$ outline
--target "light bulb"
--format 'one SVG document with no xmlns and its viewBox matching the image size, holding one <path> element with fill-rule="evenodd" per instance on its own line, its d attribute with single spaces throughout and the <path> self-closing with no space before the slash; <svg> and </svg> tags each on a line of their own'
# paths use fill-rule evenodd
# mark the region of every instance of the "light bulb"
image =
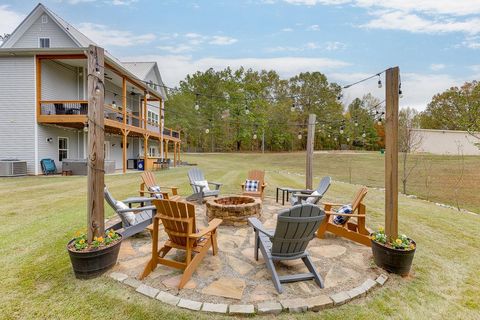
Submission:
<svg viewBox="0 0 480 320">
<path fill-rule="evenodd" d="M 205 133 L 207 134 L 211 131 L 208 129 L 209 128 L 205 129 Z"/>
<path fill-rule="evenodd" d="M 258 139 L 257 138 L 257 134 L 254 134 L 253 137 L 254 140 Z"/>
<path fill-rule="evenodd" d="M 328 134 L 328 138 L 332 137 L 330 136 L 332 135 Z"/>
<path fill-rule="evenodd" d="M 248 108 L 246 108 L 245 113 L 246 114 L 248 115 L 250 112 Z"/>
<path fill-rule="evenodd" d="M 100 94 L 100 89 L 98 85 L 97 85 L 95 89 L 95 93 L 98 94 Z"/>
<path fill-rule="evenodd" d="M 83 130 L 86 134 L 88 131 L 88 125 L 85 125 L 83 129 Z"/>
<path fill-rule="evenodd" d="M 112 107 L 114 108 L 118 107 L 117 106 L 115 102 L 116 101 L 112 101 Z"/>
<path fill-rule="evenodd" d="M 199 109 L 200 108 L 198 103 L 196 103 L 194 107 L 194 108 L 197 112 Z"/>
<path fill-rule="evenodd" d="M 146 99 L 150 99 L 150 97 L 151 97 L 149 93 L 146 93 L 145 96 Z"/>
<path fill-rule="evenodd" d="M 382 125 L 382 121 L 380 118 L 377 122 L 377 123 L 379 126 Z"/>
<path fill-rule="evenodd" d="M 348 141 L 346 142 L 350 142 L 350 138 L 348 136 L 346 140 Z"/>
<path fill-rule="evenodd" d="M 344 132 L 344 130 L 342 129 L 340 129 L 340 134 L 343 134 Z"/>
<path fill-rule="evenodd" d="M 302 140 L 302 134 L 298 134 L 297 138 L 300 140 L 301 138 Z"/>
<path fill-rule="evenodd" d="M 363 139 L 364 138 L 366 137 L 366 133 L 364 132 L 362 135 Z"/>
<path fill-rule="evenodd" d="M 380 79 L 378 81 L 378 88 L 382 88 L 382 83 Z"/>
<path fill-rule="evenodd" d="M 97 66 L 95 69 L 95 71 L 97 76 L 100 76 L 101 72 L 100 74 L 100 70 Z"/>
<path fill-rule="evenodd" d="M 335 136 L 334 141 L 337 141 L 337 137 L 336 138 Z"/>
<path fill-rule="evenodd" d="M 359 125 L 358 121 L 355 121 L 354 125 L 357 127 Z"/>
<path fill-rule="evenodd" d="M 291 112 L 294 112 L 295 110 L 295 104 L 292 104 L 291 108 Z"/>
<path fill-rule="evenodd" d="M 403 98 L 403 93 L 401 89 L 399 91 L 399 97 L 402 98 Z"/>
</svg>

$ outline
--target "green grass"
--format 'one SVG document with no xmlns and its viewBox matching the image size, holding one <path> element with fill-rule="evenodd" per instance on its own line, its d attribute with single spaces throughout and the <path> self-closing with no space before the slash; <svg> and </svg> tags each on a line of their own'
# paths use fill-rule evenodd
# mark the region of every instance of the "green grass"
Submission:
<svg viewBox="0 0 480 320">
<path fill-rule="evenodd" d="M 76 280 L 73 276 L 65 245 L 75 231 L 86 226 L 86 177 L 46 177 L 0 178 L 0 264 L 2 272 L 0 279 L 0 319 L 102 319 L 106 318 L 157 319 L 212 319 L 210 315 L 185 311 L 167 306 L 147 298 L 106 277 L 86 281 Z M 412 275 L 405 279 L 393 276 L 385 287 L 375 291 L 366 298 L 316 314 L 297 315 L 283 314 L 279 319 L 426 319 L 477 319 L 480 312 L 480 294 L 479 251 L 480 217 L 436 206 L 431 203 L 401 196 L 399 221 L 401 232 L 411 235 L 418 243 Z M 209 179 L 225 183 L 223 192 L 237 192 L 248 168 L 267 168 L 268 195 L 273 196 L 275 186 L 302 186 L 304 177 L 286 172 L 303 172 L 304 160 L 302 154 L 222 154 L 218 155 L 185 155 L 184 159 L 197 163 L 204 169 Z M 349 162 L 360 168 L 352 172 L 352 182 L 381 185 L 383 170 L 383 159 L 378 155 L 316 155 L 315 175 L 331 174 L 337 180 L 350 180 L 344 164 Z M 116 197 L 121 198 L 135 194 L 139 186 L 139 173 L 107 176 L 105 181 Z M 368 225 L 374 228 L 383 224 L 383 209 L 384 195 L 382 191 L 372 189 L 367 196 Z M 156 173 L 158 180 L 167 185 L 178 185 L 183 196 L 190 192 L 186 177 L 187 167 Z M 357 187 L 347 183 L 334 183 L 328 194 L 327 200 L 349 201 Z M 442 168 L 448 168 L 447 163 L 452 160 L 435 159 Z M 465 203 L 473 208 L 479 208 L 479 203 Z M 475 199 L 475 195 L 469 195 L 464 199 Z M 106 210 L 107 215 L 113 215 L 112 210 Z M 467 159 L 474 164 L 477 159 Z"/>
</svg>

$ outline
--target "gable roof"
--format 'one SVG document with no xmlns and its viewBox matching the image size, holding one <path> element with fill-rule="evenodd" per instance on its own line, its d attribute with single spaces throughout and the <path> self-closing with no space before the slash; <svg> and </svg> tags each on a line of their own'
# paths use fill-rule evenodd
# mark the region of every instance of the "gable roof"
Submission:
<svg viewBox="0 0 480 320">
<path fill-rule="evenodd" d="M 30 13 L 19 25 L 12 33 L 8 39 L 2 43 L 1 48 L 12 48 L 14 45 L 22 36 L 42 14 L 46 14 L 52 21 L 56 23 L 58 27 L 64 31 L 78 47 L 87 47 L 91 44 L 97 44 L 74 27 L 60 17 L 41 3 L 39 3 Z"/>
<path fill-rule="evenodd" d="M 159 82 L 154 84 L 160 85 L 159 93 L 161 93 L 162 97 L 166 98 L 166 93 L 162 78 L 160 74 L 157 62 L 121 62 L 124 67 L 129 71 L 142 80 L 147 81 L 146 77 L 151 71 L 153 69 Z"/>
</svg>

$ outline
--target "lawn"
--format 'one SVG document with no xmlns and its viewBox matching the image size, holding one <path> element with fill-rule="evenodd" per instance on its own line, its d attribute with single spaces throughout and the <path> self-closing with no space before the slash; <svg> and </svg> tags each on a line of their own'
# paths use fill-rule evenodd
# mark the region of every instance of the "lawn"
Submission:
<svg viewBox="0 0 480 320">
<path fill-rule="evenodd" d="M 86 227 L 86 177 L 45 177 L 0 178 L 0 215 L 3 222 L 0 231 L 0 263 L 3 273 L 0 279 L 0 318 L 5 319 L 101 319 L 108 318 L 157 319 L 212 319 L 209 315 L 184 311 L 153 301 L 106 277 L 85 281 L 76 280 L 73 276 L 65 246 L 74 231 Z M 480 217 L 437 206 L 425 201 L 400 196 L 400 214 L 399 221 L 401 232 L 411 235 L 418 243 L 412 275 L 405 279 L 392 276 L 386 286 L 374 292 L 364 299 L 317 314 L 295 315 L 283 314 L 280 319 L 401 319 L 477 319 L 480 312 L 480 294 L 479 251 Z M 268 195 L 273 196 L 275 186 L 301 186 L 305 178 L 294 173 L 302 173 L 304 160 L 301 154 L 260 155 L 256 154 L 229 154 L 225 155 L 186 155 L 183 159 L 196 163 L 204 169 L 209 179 L 225 183 L 223 192 L 237 192 L 248 168 L 267 169 Z M 383 177 L 383 159 L 378 154 L 348 156 L 342 155 L 316 155 L 315 175 L 331 174 L 336 180 L 350 181 L 350 175 L 345 168 L 352 167 L 352 182 L 381 186 Z M 114 195 L 120 198 L 135 194 L 139 185 L 139 172 L 125 175 L 106 176 L 106 182 Z M 369 226 L 375 228 L 383 224 L 383 209 L 384 195 L 382 191 L 371 189 L 366 199 Z M 162 184 L 179 186 L 182 195 L 190 194 L 186 174 L 188 166 L 155 173 Z M 336 181 L 328 193 L 327 200 L 349 201 L 358 186 Z M 446 164 L 459 161 L 435 159 L 438 166 L 436 176 L 440 181 L 442 176 L 454 171 Z M 479 208 L 478 193 L 465 195 L 465 205 L 472 209 Z M 449 202 L 438 189 L 432 186 L 430 197 L 438 201 Z M 478 165 L 478 160 L 468 158 L 469 166 Z M 107 215 L 113 214 L 111 210 L 106 210 Z"/>
</svg>

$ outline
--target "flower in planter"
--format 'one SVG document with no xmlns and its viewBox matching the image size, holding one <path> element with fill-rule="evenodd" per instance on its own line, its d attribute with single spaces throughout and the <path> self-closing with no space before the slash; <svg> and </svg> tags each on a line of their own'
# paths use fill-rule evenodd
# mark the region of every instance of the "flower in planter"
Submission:
<svg viewBox="0 0 480 320">
<path fill-rule="evenodd" d="M 112 229 L 105 231 L 105 236 L 95 237 L 94 238 L 91 244 L 91 248 L 98 248 L 107 246 L 113 242 L 114 242 L 120 238 L 120 235 Z M 87 249 L 88 247 L 87 237 L 86 232 L 76 231 L 73 246 L 77 251 L 81 251 Z"/>
<path fill-rule="evenodd" d="M 388 240 L 384 231 L 383 228 L 379 228 L 379 231 L 373 232 L 371 235 L 371 239 L 374 241 L 389 247 L 402 250 L 411 250 L 415 249 L 415 245 L 407 236 L 403 234 L 398 236 L 398 238 L 393 241 L 388 241 Z"/>
</svg>

